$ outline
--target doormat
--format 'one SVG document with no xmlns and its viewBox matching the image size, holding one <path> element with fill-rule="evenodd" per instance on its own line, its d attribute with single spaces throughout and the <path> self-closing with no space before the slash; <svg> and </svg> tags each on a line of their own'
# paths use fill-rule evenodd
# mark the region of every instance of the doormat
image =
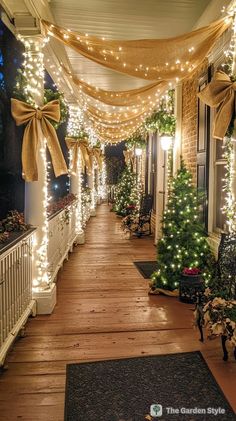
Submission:
<svg viewBox="0 0 236 421">
<path fill-rule="evenodd" d="M 65 421 L 155 421 L 159 420 L 166 421 L 176 420 L 197 421 L 213 420 L 217 421 L 235 421 L 235 415 L 233 411 L 215 380 L 200 352 L 190 352 L 184 353 L 94 362 L 67 365 L 67 373 L 65 407 Z"/>
<path fill-rule="evenodd" d="M 145 279 L 150 279 L 152 274 L 157 270 L 157 262 L 155 261 L 141 261 L 139 262 L 134 262 L 134 264 L 137 268 L 141 274 Z"/>
</svg>

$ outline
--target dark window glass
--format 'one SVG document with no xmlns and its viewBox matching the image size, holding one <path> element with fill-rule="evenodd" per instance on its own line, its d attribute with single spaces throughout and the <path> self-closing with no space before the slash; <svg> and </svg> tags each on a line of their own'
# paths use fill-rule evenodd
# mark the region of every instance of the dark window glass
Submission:
<svg viewBox="0 0 236 421">
<path fill-rule="evenodd" d="M 0 19 L 0 219 L 4 218 L 7 212 L 12 209 L 16 209 L 22 213 L 24 209 L 24 182 L 22 178 L 21 157 L 21 148 L 23 131 L 23 127 L 16 127 L 15 122 L 11 115 L 10 101 L 13 91 L 17 69 L 21 64 L 23 60 L 22 51 L 23 53 L 23 46 L 14 36 Z"/>
</svg>

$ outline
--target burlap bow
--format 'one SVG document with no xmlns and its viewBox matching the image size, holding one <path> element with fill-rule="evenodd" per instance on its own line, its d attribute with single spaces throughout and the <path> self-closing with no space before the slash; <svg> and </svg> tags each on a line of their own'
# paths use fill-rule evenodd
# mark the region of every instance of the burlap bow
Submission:
<svg viewBox="0 0 236 421">
<path fill-rule="evenodd" d="M 91 162 L 89 154 L 90 152 L 88 145 L 88 139 L 84 137 L 85 138 L 75 137 L 71 137 L 67 136 L 65 140 L 68 148 L 72 151 L 72 173 L 76 173 L 77 170 L 78 158 L 79 149 L 80 150 L 81 156 L 81 168 L 84 173 L 84 171 L 86 167 L 89 174 L 91 171 Z"/>
<path fill-rule="evenodd" d="M 37 157 L 39 142 L 39 138 L 40 134 L 39 129 L 39 121 L 41 125 L 42 132 L 47 142 L 47 145 L 50 153 L 55 174 L 57 177 L 68 172 L 67 168 L 60 146 L 55 129 L 54 128 L 48 119 L 59 122 L 60 118 L 60 108 L 58 99 L 49 102 L 41 108 L 36 109 L 32 106 L 22 101 L 15 99 L 11 99 L 11 109 L 12 115 L 16 122 L 17 127 L 25 123 L 26 125 L 24 132 L 22 148 L 22 158 L 23 178 L 29 182 L 38 180 Z"/>
<path fill-rule="evenodd" d="M 96 147 L 93 147 L 91 150 L 91 157 L 92 155 L 95 159 L 97 163 L 98 167 L 101 172 L 102 168 L 103 157 L 101 149 Z"/>
<path fill-rule="evenodd" d="M 214 138 L 223 139 L 226 133 L 228 128 L 235 109 L 235 100 L 236 82 L 232 82 L 230 78 L 227 74 L 222 71 L 216 71 L 211 81 L 198 95 L 198 96 L 203 102 L 211 107 L 219 107 L 216 112 L 216 115 L 214 120 L 213 135 Z"/>
<path fill-rule="evenodd" d="M 132 168 L 134 164 L 134 154 L 133 150 L 124 150 L 123 153 L 125 160 L 126 165 L 129 165 L 130 164 Z"/>
</svg>

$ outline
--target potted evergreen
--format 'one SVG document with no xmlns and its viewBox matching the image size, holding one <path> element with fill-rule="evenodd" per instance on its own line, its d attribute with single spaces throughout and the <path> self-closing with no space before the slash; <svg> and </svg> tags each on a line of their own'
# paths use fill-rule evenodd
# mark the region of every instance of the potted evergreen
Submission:
<svg viewBox="0 0 236 421">
<path fill-rule="evenodd" d="M 153 294 L 163 293 L 167 295 L 178 295 L 180 282 L 184 268 L 194 269 L 195 268 L 201 271 L 201 277 L 207 286 L 211 278 L 212 268 L 214 258 L 209 246 L 204 228 L 200 221 L 198 207 L 198 200 L 196 188 L 192 185 L 192 177 L 182 161 L 180 168 L 170 184 L 168 203 L 163 218 L 162 238 L 158 241 L 157 248 L 157 271 L 153 273 L 152 277 L 150 293 Z"/>
</svg>

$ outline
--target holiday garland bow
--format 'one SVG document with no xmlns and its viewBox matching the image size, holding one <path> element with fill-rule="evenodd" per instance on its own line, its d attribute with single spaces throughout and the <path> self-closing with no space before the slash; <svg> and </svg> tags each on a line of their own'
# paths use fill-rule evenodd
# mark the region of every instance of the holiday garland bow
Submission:
<svg viewBox="0 0 236 421">
<path fill-rule="evenodd" d="M 198 95 L 198 96 L 203 102 L 211 107 L 219 107 L 216 113 L 214 122 L 213 135 L 214 138 L 223 139 L 226 133 L 230 123 L 232 117 L 235 111 L 235 100 L 236 82 L 232 82 L 230 78 L 227 74 L 222 71 L 216 71 L 211 81 Z"/>
<path fill-rule="evenodd" d="M 16 122 L 17 127 L 26 123 L 26 126 L 24 132 L 22 148 L 22 159 L 23 177 L 27 182 L 36 181 L 38 180 L 37 155 L 39 144 L 40 133 L 39 122 L 43 134 L 47 142 L 47 145 L 50 153 L 55 174 L 57 177 L 68 172 L 66 164 L 59 143 L 56 132 L 49 120 L 50 119 L 58 123 L 60 119 L 60 107 L 58 99 L 51 101 L 42 107 L 37 109 L 27 103 L 11 98 L 11 109 L 12 115 Z"/>
<path fill-rule="evenodd" d="M 90 151 L 88 145 L 88 140 L 86 137 L 82 138 L 78 137 L 72 137 L 68 136 L 65 140 L 68 148 L 72 151 L 72 172 L 76 174 L 78 159 L 78 154 L 80 149 L 81 155 L 81 168 L 84 173 L 85 168 L 87 169 L 89 173 L 91 172 L 91 168 Z"/>
<path fill-rule="evenodd" d="M 125 150 L 124 152 L 123 150 L 124 159 L 125 157 L 125 162 L 127 166 L 128 166 L 130 163 L 132 167 L 134 163 L 134 154 L 132 150 Z"/>
<path fill-rule="evenodd" d="M 103 157 L 101 149 L 97 147 L 93 147 L 91 150 L 91 156 L 93 156 L 97 162 L 97 164 L 99 168 L 100 172 L 102 169 L 102 167 Z"/>
</svg>

